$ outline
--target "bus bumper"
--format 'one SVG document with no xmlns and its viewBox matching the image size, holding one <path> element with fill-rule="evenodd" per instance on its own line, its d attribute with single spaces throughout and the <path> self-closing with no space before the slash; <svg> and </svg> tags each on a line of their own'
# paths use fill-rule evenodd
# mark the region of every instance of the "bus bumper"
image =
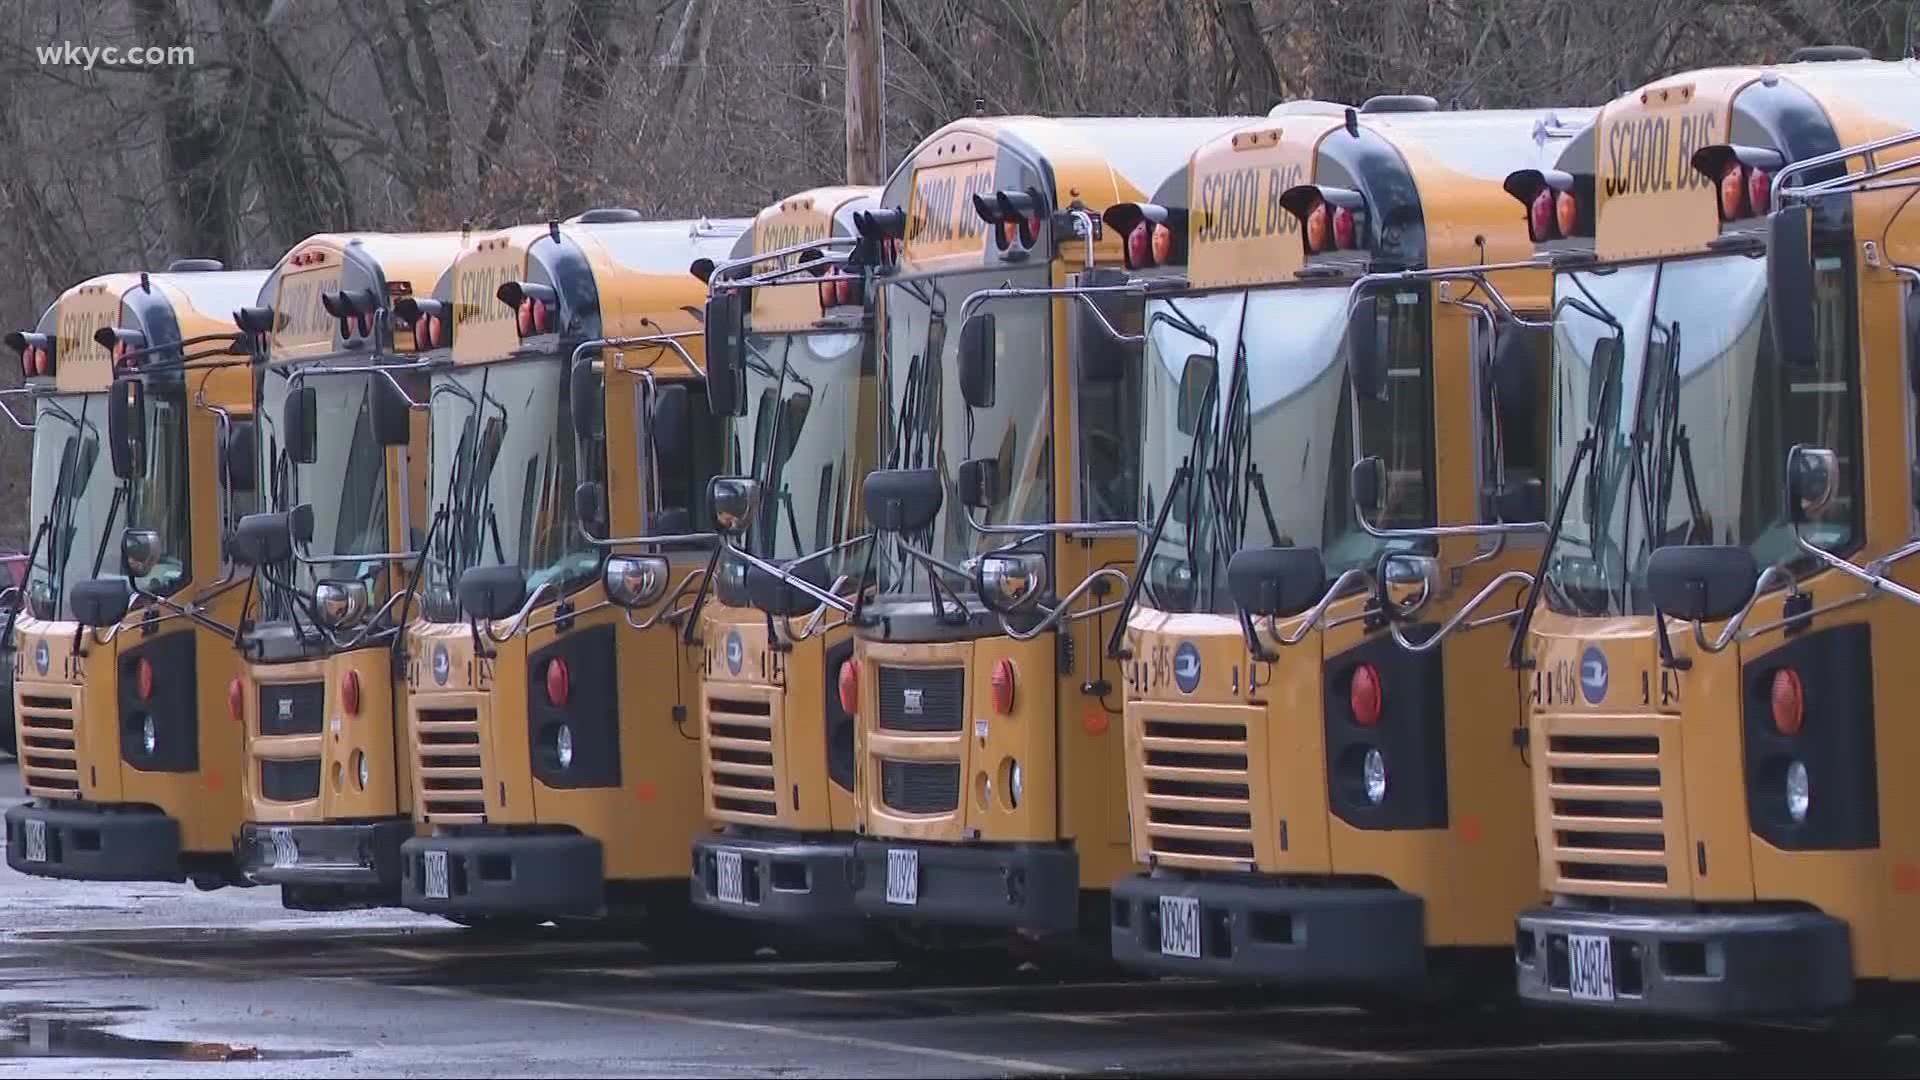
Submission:
<svg viewBox="0 0 1920 1080">
<path fill-rule="evenodd" d="M 1112 894 L 1111 945 L 1114 959 L 1126 968 L 1152 973 L 1197 975 L 1287 984 L 1403 988 L 1426 977 L 1425 911 L 1421 897 L 1392 888 L 1302 887 L 1264 882 L 1134 875 L 1115 884 Z M 1187 920 L 1182 931 L 1164 934 L 1163 917 Z"/>
<path fill-rule="evenodd" d="M 1049 845 L 935 844 L 861 839 L 855 843 L 854 887 L 856 907 L 870 917 L 937 924 L 1011 930 L 1037 935 L 1075 932 L 1080 924 L 1080 893 L 1077 854 L 1069 847 Z M 899 872 L 913 879 L 909 887 L 900 882 Z"/>
<path fill-rule="evenodd" d="M 248 879 L 260 884 L 341 886 L 376 889 L 397 895 L 401 876 L 401 846 L 414 835 L 412 820 L 402 818 L 363 822 L 331 822 L 286 824 L 244 823 L 235 845 L 236 864 Z"/>
<path fill-rule="evenodd" d="M 604 910 L 603 854 L 599 840 L 576 834 L 490 834 L 482 833 L 407 839 L 401 846 L 401 896 L 403 905 L 416 911 L 451 916 L 525 915 L 556 916 L 596 916 Z"/>
<path fill-rule="evenodd" d="M 854 873 L 854 845 L 849 839 L 770 839 L 715 836 L 694 841 L 691 898 L 697 907 L 727 916 L 791 924 L 857 921 L 862 917 L 856 907 L 851 880 Z M 739 898 L 732 896 L 733 871 L 722 869 L 733 857 L 738 859 Z"/>
<path fill-rule="evenodd" d="M 1833 1011 L 1849 1004 L 1855 990 L 1847 925 L 1818 912 L 1692 913 L 1638 915 L 1545 908 L 1521 913 L 1516 932 L 1517 993 L 1527 1002 L 1616 1011 L 1694 1017 L 1805 1016 Z M 1597 941 L 1606 941 L 1611 977 L 1603 988 L 1587 978 L 1581 998 L 1573 995 L 1570 946 L 1598 956 Z"/>
<path fill-rule="evenodd" d="M 24 803 L 10 808 L 4 814 L 7 864 L 16 871 L 41 877 L 107 881 L 184 881 L 187 877 L 182 858 L 179 821 L 162 813 L 91 807 L 60 807 Z"/>
</svg>

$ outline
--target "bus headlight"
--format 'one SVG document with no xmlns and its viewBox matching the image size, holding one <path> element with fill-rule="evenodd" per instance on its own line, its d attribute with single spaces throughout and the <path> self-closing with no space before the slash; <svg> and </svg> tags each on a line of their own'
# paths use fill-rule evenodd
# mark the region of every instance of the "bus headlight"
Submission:
<svg viewBox="0 0 1920 1080">
<path fill-rule="evenodd" d="M 1023 800 L 1023 776 L 1021 767 L 1017 760 L 1011 763 L 1008 773 L 1008 783 L 1011 806 L 1017 809 Z"/>
<path fill-rule="evenodd" d="M 326 580 L 318 583 L 313 594 L 317 619 L 327 628 L 336 629 L 356 624 L 365 616 L 369 601 L 367 586 L 364 582 L 356 580 Z"/>
<path fill-rule="evenodd" d="M 144 753 L 150 756 L 154 754 L 157 748 L 157 728 L 153 718 L 149 716 L 143 720 L 142 731 L 142 744 Z"/>
<path fill-rule="evenodd" d="M 570 727 L 565 724 L 560 724 L 557 729 L 555 735 L 555 749 L 557 762 L 562 770 L 569 769 L 574 759 L 574 749 L 573 738 Z"/>
<path fill-rule="evenodd" d="M 1387 792 L 1388 777 L 1383 755 L 1378 748 L 1370 748 L 1365 755 L 1363 763 L 1363 777 L 1366 796 L 1371 804 L 1378 805 L 1382 803 Z"/>
<path fill-rule="evenodd" d="M 982 556 L 978 564 L 977 583 L 983 598 L 989 605 L 1002 610 L 1018 610 L 1033 604 L 1046 586 L 1046 563 L 1044 555 L 1036 553 L 998 553 Z"/>
<path fill-rule="evenodd" d="M 1804 823 L 1810 807 L 1810 792 L 1808 772 L 1806 767 L 1801 761 L 1795 760 L 1789 764 L 1785 774 L 1785 798 L 1787 811 L 1792 821 L 1796 824 Z"/>
<path fill-rule="evenodd" d="M 631 609 L 643 607 L 655 602 L 665 593 L 670 570 L 667 560 L 659 556 L 615 556 L 608 557 L 603 574 L 603 583 L 609 599 L 618 606 Z"/>
</svg>

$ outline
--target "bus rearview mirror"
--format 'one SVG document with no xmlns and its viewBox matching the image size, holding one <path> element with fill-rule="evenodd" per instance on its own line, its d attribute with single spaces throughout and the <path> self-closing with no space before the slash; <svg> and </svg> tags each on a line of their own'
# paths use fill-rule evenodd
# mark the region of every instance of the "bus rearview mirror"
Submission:
<svg viewBox="0 0 1920 1080">
<path fill-rule="evenodd" d="M 1364 400 L 1383 400 L 1386 392 L 1385 357 L 1380 347 L 1380 326 L 1375 298 L 1363 293 L 1349 314 L 1347 339 L 1350 376 L 1355 395 Z"/>
<path fill-rule="evenodd" d="M 1744 607 L 1758 578 L 1758 567 L 1749 548 L 1736 545 L 1673 545 L 1655 549 L 1648 558 L 1646 570 L 1648 589 L 1656 608 L 1665 615 L 1702 623 L 1730 618 Z"/>
<path fill-rule="evenodd" d="M 663 472 L 676 467 L 686 459 L 691 440 L 689 425 L 689 404 L 687 387 L 678 383 L 659 386 L 654 402 L 651 429 L 651 441 Z"/>
<path fill-rule="evenodd" d="M 114 381 L 109 414 L 109 437 L 112 469 L 117 478 L 124 480 L 143 476 L 146 470 L 146 416 L 144 408 L 144 385 L 138 377 L 124 377 Z"/>
<path fill-rule="evenodd" d="M 995 330 L 995 315 L 984 311 L 970 316 L 961 327 L 959 342 L 959 379 L 963 399 L 970 408 L 983 409 L 993 407 L 995 399 L 995 369 L 997 361 L 997 338 Z"/>
<path fill-rule="evenodd" d="M 594 370 L 594 360 L 583 357 L 570 371 L 570 410 L 576 432 L 583 439 L 598 439 L 604 435 L 604 404 L 602 396 L 603 376 Z"/>
<path fill-rule="evenodd" d="M 1306 611 L 1319 601 L 1326 589 L 1326 570 L 1321 552 L 1316 547 L 1259 547 L 1242 549 L 1234 554 L 1228 566 L 1229 587 L 1236 605 L 1249 615 L 1288 618 Z"/>
<path fill-rule="evenodd" d="M 715 293 L 708 301 L 705 313 L 705 335 L 706 385 L 710 413 L 717 417 L 736 417 L 744 415 L 744 292 L 738 289 Z"/>
<path fill-rule="evenodd" d="M 317 395 L 314 387 L 300 383 L 287 396 L 283 412 L 283 423 L 286 451 L 291 459 L 298 464 L 313 464 L 317 458 L 315 421 L 317 408 Z"/>
<path fill-rule="evenodd" d="M 1383 506 L 1386 486 L 1386 470 L 1384 460 L 1378 456 L 1369 456 L 1356 461 L 1350 472 L 1350 494 L 1356 509 L 1371 519 L 1379 514 Z"/>
<path fill-rule="evenodd" d="M 407 397 L 391 378 L 376 373 L 372 378 L 369 403 L 371 427 L 376 442 L 383 447 L 403 446 L 409 443 L 411 435 L 411 407 Z"/>
<path fill-rule="evenodd" d="M 1811 233 L 1811 206 L 1796 203 L 1772 212 L 1768 221 L 1768 314 L 1776 355 L 1789 365 L 1804 366 L 1815 364 L 1817 349 L 1813 259 Z"/>
<path fill-rule="evenodd" d="M 600 538 L 605 535 L 606 521 L 606 503 L 604 489 L 600 483 L 590 480 L 580 482 L 575 488 L 574 502 L 576 523 L 590 536 Z"/>
</svg>

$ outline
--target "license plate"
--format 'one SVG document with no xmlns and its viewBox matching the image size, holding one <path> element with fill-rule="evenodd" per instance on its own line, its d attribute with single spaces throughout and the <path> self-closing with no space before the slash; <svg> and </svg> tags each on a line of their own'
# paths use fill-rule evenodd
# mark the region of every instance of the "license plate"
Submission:
<svg viewBox="0 0 1920 1080">
<path fill-rule="evenodd" d="M 429 851 L 424 852 L 424 896 L 429 899 L 449 899 L 448 853 L 444 851 Z"/>
<path fill-rule="evenodd" d="M 272 865 L 276 868 L 285 868 L 297 865 L 298 853 L 290 828 L 282 827 L 275 827 L 268 830 L 272 851 Z"/>
<path fill-rule="evenodd" d="M 1611 944 L 1608 936 L 1569 934 L 1567 941 L 1569 968 L 1569 986 L 1572 998 L 1599 1001 L 1614 1001 L 1615 995 L 1611 957 Z"/>
<path fill-rule="evenodd" d="M 1159 898 L 1160 912 L 1160 950 L 1163 955 L 1196 959 L 1201 957 L 1200 906 L 1198 898 L 1169 896 L 1163 896 Z"/>
<path fill-rule="evenodd" d="M 42 821 L 28 820 L 24 824 L 25 857 L 27 861 L 41 863 L 48 862 L 46 838 L 46 823 Z"/>
<path fill-rule="evenodd" d="M 890 849 L 887 854 L 887 873 L 885 901 L 892 904 L 916 905 L 918 896 L 918 851 L 911 849 Z"/>
<path fill-rule="evenodd" d="M 745 904 L 743 884 L 743 859 L 739 852 L 721 851 L 716 853 L 716 891 L 719 900 L 726 903 Z"/>
</svg>

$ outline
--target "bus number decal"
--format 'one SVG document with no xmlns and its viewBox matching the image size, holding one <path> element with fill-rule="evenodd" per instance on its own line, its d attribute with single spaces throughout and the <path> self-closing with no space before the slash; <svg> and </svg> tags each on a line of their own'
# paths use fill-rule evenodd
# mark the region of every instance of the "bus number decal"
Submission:
<svg viewBox="0 0 1920 1080">
<path fill-rule="evenodd" d="M 1579 681 L 1578 663 L 1570 659 L 1561 659 L 1534 668 L 1530 696 L 1532 704 L 1536 707 L 1570 706 L 1575 704 L 1576 692 Z"/>
</svg>

